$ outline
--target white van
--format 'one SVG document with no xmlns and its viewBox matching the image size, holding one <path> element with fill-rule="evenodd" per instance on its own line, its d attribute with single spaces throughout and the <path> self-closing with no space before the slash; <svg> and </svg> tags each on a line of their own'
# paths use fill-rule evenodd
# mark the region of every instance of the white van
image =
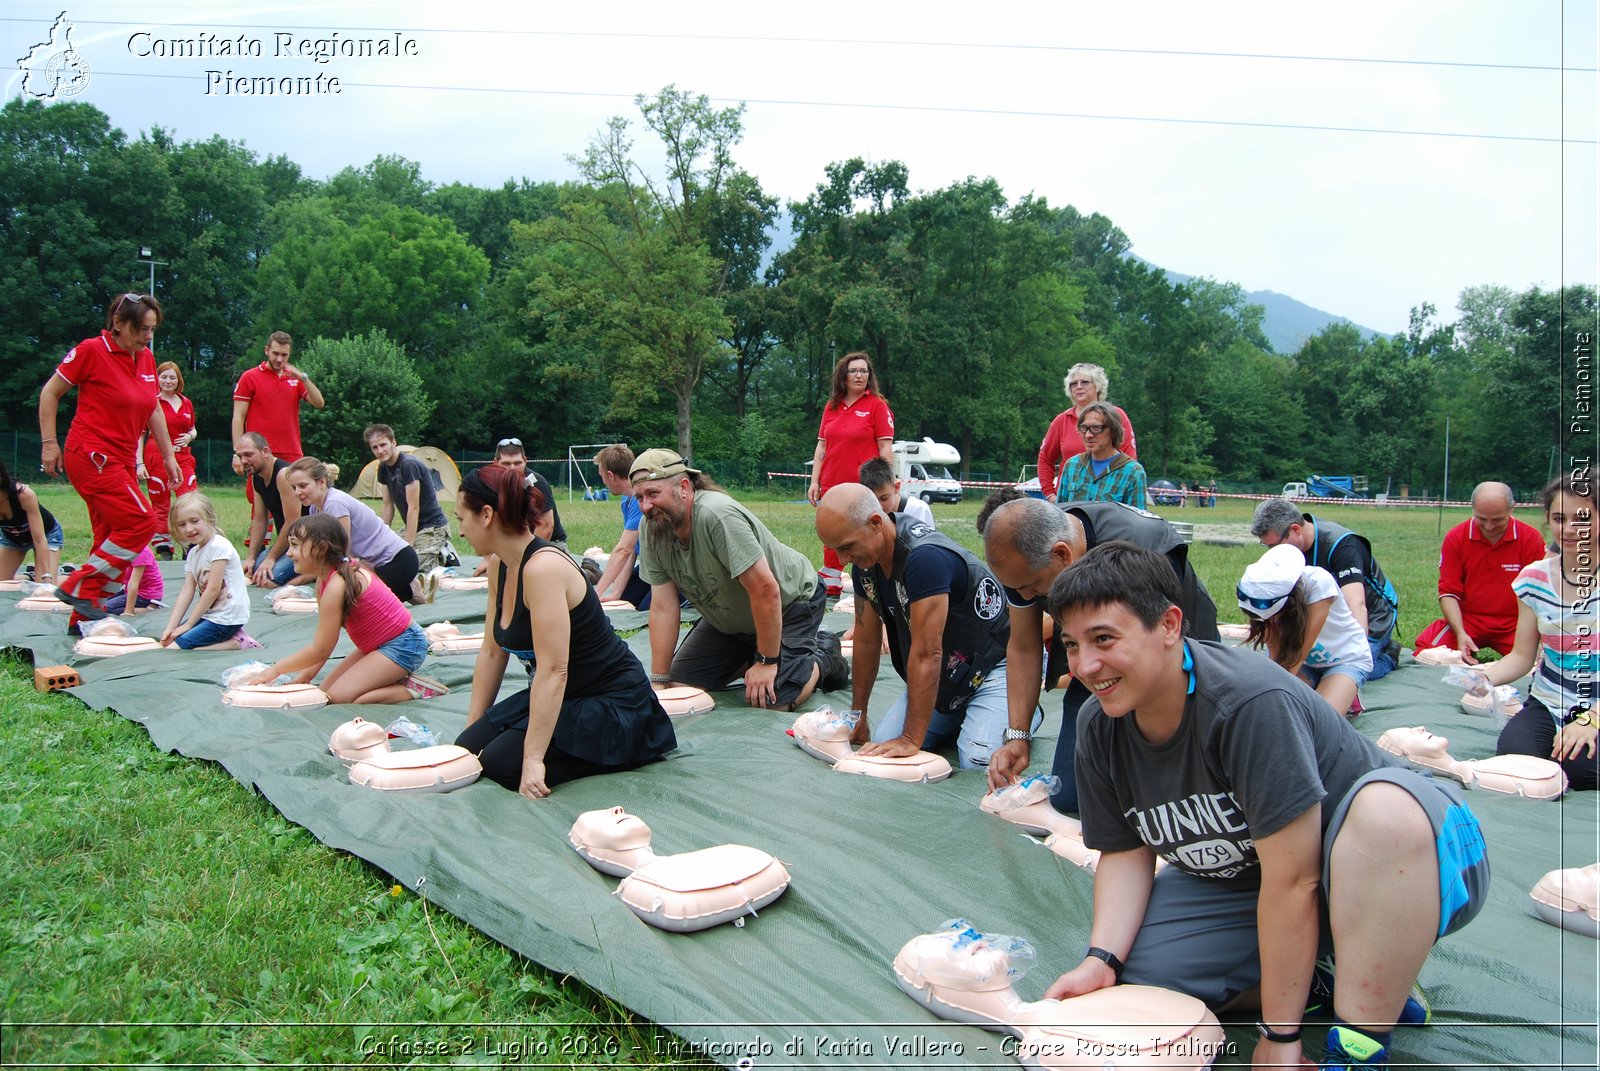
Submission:
<svg viewBox="0 0 1600 1071">
<path fill-rule="evenodd" d="M 901 493 L 919 498 L 926 503 L 936 501 L 955 503 L 962 500 L 963 488 L 947 466 L 959 466 L 961 462 L 959 451 L 949 444 L 936 442 L 926 437 L 920 441 L 897 441 L 893 443 L 894 471 L 901 484 Z"/>
</svg>

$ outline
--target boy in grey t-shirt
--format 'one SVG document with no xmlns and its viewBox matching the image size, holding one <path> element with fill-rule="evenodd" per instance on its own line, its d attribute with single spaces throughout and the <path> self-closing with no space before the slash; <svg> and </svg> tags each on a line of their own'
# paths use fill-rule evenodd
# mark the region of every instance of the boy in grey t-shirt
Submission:
<svg viewBox="0 0 1600 1071">
<path fill-rule="evenodd" d="M 1047 997 L 1074 996 L 1122 981 L 1172 987 L 1226 1010 L 1260 1007 L 1256 1066 L 1300 1062 L 1300 1033 L 1319 953 L 1337 957 L 1338 980 L 1323 1067 L 1385 1066 L 1395 1024 L 1426 1021 L 1425 1007 L 1408 996 L 1434 941 L 1472 919 L 1488 889 L 1488 864 L 1481 831 L 1455 788 L 1404 768 L 1358 734 L 1311 689 L 1257 653 L 1185 639 L 1175 575 L 1163 556 L 1114 541 L 1095 548 L 1057 577 L 1048 594 L 1074 673 L 1093 693 L 1079 712 L 1077 774 L 1085 843 L 1103 852 L 1096 875 L 1096 911 L 1085 961 L 1051 985 Z M 1157 877 L 1153 868 L 1158 854 L 1171 865 Z"/>
</svg>

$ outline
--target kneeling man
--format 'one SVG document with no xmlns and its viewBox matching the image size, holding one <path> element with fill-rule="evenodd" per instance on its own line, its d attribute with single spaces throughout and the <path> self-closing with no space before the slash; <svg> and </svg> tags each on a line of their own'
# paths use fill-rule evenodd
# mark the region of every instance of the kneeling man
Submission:
<svg viewBox="0 0 1600 1071">
<path fill-rule="evenodd" d="M 1002 588 L 989 569 L 968 550 L 909 515 L 890 516 L 883 511 L 871 490 L 860 484 L 840 484 L 821 498 L 815 519 L 819 539 L 850 566 L 856 601 L 856 636 L 873 637 L 886 628 L 892 662 L 907 688 L 880 722 L 876 733 L 869 733 L 867 713 L 881 655 L 878 644 L 857 642 L 853 648 L 853 707 L 862 713 L 853 738 L 865 755 L 908 756 L 955 741 L 962 768 L 987 768 L 992 753 L 1007 739 L 1028 737 L 1043 716 L 1021 732 L 1008 729 L 1005 656 L 1010 630 Z"/>
<path fill-rule="evenodd" d="M 715 690 L 743 676 L 747 701 L 754 707 L 787 711 L 810 696 L 819 685 L 828 691 L 846 684 L 847 667 L 838 653 L 838 639 L 821 629 L 827 599 L 813 567 L 801 553 L 779 542 L 762 522 L 673 450 L 651 449 L 636 457 L 628 475 L 645 523 L 641 529 L 640 575 L 652 588 L 649 621 L 652 684 L 680 683 Z M 687 596 L 701 617 L 675 651 L 681 623 L 680 596 Z"/>
<path fill-rule="evenodd" d="M 1306 684 L 1252 651 L 1184 638 L 1179 588 L 1166 558 L 1124 542 L 1097 546 L 1055 579 L 1048 608 L 1060 624 L 1073 671 L 1093 693 L 1080 712 L 1076 767 L 1084 841 L 1103 853 L 1095 877 L 1095 909 L 1085 961 L 1050 986 L 1047 997 L 1076 996 L 1123 981 L 1174 988 L 1222 1010 L 1260 1007 L 1254 1066 L 1301 1065 L 1301 1018 L 1325 997 L 1313 988 L 1320 955 L 1334 957 L 1333 1013 L 1322 1067 L 1386 1066 L 1393 1027 L 1426 1021 L 1426 1010 L 1408 994 L 1435 941 L 1473 918 L 1487 893 L 1489 870 L 1482 833 L 1456 788 L 1410 770 L 1353 729 Z M 1157 853 L 1170 864 L 1158 877 L 1153 870 Z"/>
</svg>

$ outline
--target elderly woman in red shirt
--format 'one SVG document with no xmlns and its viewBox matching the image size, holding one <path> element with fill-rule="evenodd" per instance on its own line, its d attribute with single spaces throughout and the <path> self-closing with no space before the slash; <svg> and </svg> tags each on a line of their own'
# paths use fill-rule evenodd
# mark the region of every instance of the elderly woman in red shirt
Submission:
<svg viewBox="0 0 1600 1071">
<path fill-rule="evenodd" d="M 82 621 L 107 617 L 102 601 L 122 591 L 134 558 L 144 550 L 156 529 L 155 518 L 140 491 L 136 469 L 139 440 L 145 428 L 156 443 L 168 481 L 175 486 L 182 478 L 158 399 L 156 364 L 149 345 L 164 314 L 155 297 L 127 292 L 114 301 L 108 310 L 105 329 L 96 337 L 82 341 L 67 353 L 40 392 L 41 469 L 49 476 L 64 472 L 88 508 L 93 543 L 85 565 L 68 576 L 57 589 L 57 597 L 72 607 L 68 633 L 78 633 Z M 59 400 L 74 387 L 78 390 L 77 409 L 63 450 L 56 437 Z"/>
<path fill-rule="evenodd" d="M 1055 418 L 1043 439 L 1038 456 L 1038 471 L 1041 492 L 1048 501 L 1057 498 L 1057 478 L 1070 459 L 1084 452 L 1086 446 L 1078 430 L 1078 422 L 1086 407 L 1093 402 L 1105 402 L 1109 392 L 1108 379 L 1103 367 L 1093 364 L 1082 363 L 1073 365 L 1064 381 L 1065 391 L 1074 404 Z M 1134 432 L 1126 413 L 1119 407 L 1112 406 L 1122 427 L 1120 450 L 1131 459 L 1138 459 Z"/>
</svg>

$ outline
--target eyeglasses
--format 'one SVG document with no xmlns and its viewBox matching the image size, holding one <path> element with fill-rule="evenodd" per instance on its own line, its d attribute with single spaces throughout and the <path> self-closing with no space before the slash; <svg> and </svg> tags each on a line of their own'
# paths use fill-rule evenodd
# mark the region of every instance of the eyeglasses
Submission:
<svg viewBox="0 0 1600 1071">
<path fill-rule="evenodd" d="M 1095 386 L 1094 381 L 1085 379 L 1078 380 L 1069 380 L 1069 387 L 1088 386 Z"/>
<path fill-rule="evenodd" d="M 1098 436 L 1107 432 L 1110 425 L 1101 424 L 1096 425 L 1079 425 L 1079 430 L 1082 435 L 1087 435 Z"/>
<path fill-rule="evenodd" d="M 509 437 L 500 440 L 497 444 L 497 448 L 509 446 L 515 446 L 519 447 L 523 446 L 522 439 L 514 437 Z"/>
<path fill-rule="evenodd" d="M 851 368 L 846 370 L 848 375 L 870 375 L 870 369 L 862 368 Z"/>
</svg>

